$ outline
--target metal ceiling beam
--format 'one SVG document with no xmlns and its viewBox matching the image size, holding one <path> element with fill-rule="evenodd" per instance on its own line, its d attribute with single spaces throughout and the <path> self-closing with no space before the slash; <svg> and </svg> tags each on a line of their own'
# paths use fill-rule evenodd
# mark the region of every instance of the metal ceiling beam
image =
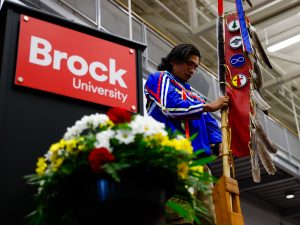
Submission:
<svg viewBox="0 0 300 225">
<path fill-rule="evenodd" d="M 140 0 L 136 0 L 132 3 L 134 3 L 140 7 L 145 13 L 152 14 L 154 10 L 153 10 L 151 6 L 147 4 L 147 1 Z"/>
<path fill-rule="evenodd" d="M 217 52 L 216 46 L 215 46 L 206 39 L 204 37 L 200 36 L 199 38 L 207 45 L 216 52 Z"/>
<path fill-rule="evenodd" d="M 273 87 L 279 85 L 281 85 L 289 81 L 296 79 L 300 77 L 300 73 L 299 70 L 297 70 L 293 72 L 288 75 L 283 76 L 279 77 L 276 78 L 265 82 L 263 85 L 262 89 L 265 89 Z"/>
<path fill-rule="evenodd" d="M 187 24 L 172 11 L 160 1 L 158 0 L 154 0 L 155 2 L 165 10 L 179 22 L 192 33 L 193 33 L 193 31 L 192 27 Z M 216 46 L 212 45 L 209 41 L 202 37 L 199 38 L 204 42 L 205 42 L 205 44 L 209 46 L 215 51 L 217 51 L 216 48 Z"/>
<path fill-rule="evenodd" d="M 171 27 L 173 31 L 181 33 L 187 33 L 186 28 L 181 25 L 175 20 L 167 20 L 167 19 L 163 17 L 159 17 L 159 15 L 155 16 L 154 17 L 152 13 L 151 17 L 150 15 L 144 16 L 145 19 L 149 21 L 151 20 L 152 25 L 153 24 L 158 24 L 165 29 L 170 30 Z M 159 28 L 158 26 L 155 27 Z"/>
<path fill-rule="evenodd" d="M 202 35 L 207 32 L 213 30 L 211 29 L 215 28 L 216 24 L 216 21 L 215 20 L 211 20 L 211 21 L 204 24 L 200 26 L 196 29 L 191 32 L 195 35 Z"/>
<path fill-rule="evenodd" d="M 197 9 L 196 0 L 189 0 L 188 2 L 187 0 L 188 11 L 189 16 L 189 20 L 190 26 L 194 29 L 198 27 L 198 22 Z"/>
<path fill-rule="evenodd" d="M 277 62 L 271 59 L 270 60 L 271 64 L 273 68 L 271 71 L 276 71 L 278 75 L 279 74 L 281 76 L 285 76 L 286 74 L 286 70 L 281 67 Z"/>
<path fill-rule="evenodd" d="M 274 94 L 267 90 L 265 90 L 265 94 L 266 93 L 270 96 L 278 103 L 288 111 L 292 113 L 294 113 L 292 109 L 288 106 L 281 100 L 279 100 L 277 96 L 274 95 Z M 297 118 L 300 122 L 300 116 L 298 115 L 297 114 Z M 300 107 L 296 106 L 295 106 L 299 111 L 300 109 Z"/>
<path fill-rule="evenodd" d="M 300 65 L 300 61 L 296 60 L 295 59 L 295 58 L 289 56 L 289 55 L 278 53 L 268 53 L 268 55 L 272 57 L 273 58 L 274 58 L 287 62 L 295 64 Z"/>
<path fill-rule="evenodd" d="M 283 0 L 273 0 L 273 1 L 265 0 L 265 1 L 253 7 L 246 10 L 247 14 L 253 15 L 259 11 L 260 11 L 259 9 L 263 7 L 266 8 L 270 7 L 274 5 L 274 2 L 276 3 Z M 198 29 L 193 32 L 193 34 L 198 35 L 200 35 L 215 28 L 216 24 L 217 23 L 213 20 L 207 24 L 202 26 L 204 27 L 199 27 Z M 253 24 L 252 21 L 251 24 Z"/>
<path fill-rule="evenodd" d="M 218 11 L 217 8 L 213 3 L 213 2 L 210 1 L 212 0 L 204 0 L 205 3 L 204 3 L 207 8 L 213 15 L 217 16 Z"/>
<path fill-rule="evenodd" d="M 160 1 L 158 0 L 154 0 L 155 4 L 156 3 L 166 11 L 172 16 L 186 28 L 191 32 L 193 31 L 191 30 L 193 30 L 191 26 L 190 26 L 186 23 L 171 10 L 165 5 Z"/>
<path fill-rule="evenodd" d="M 202 17 L 208 22 L 212 20 L 211 19 L 205 15 L 202 11 L 197 8 L 197 13 Z"/>
<path fill-rule="evenodd" d="M 289 3 L 286 6 L 282 7 L 273 7 L 274 10 L 270 13 L 269 14 L 265 13 L 263 17 L 259 18 L 260 17 L 253 17 L 252 21 L 251 22 L 252 25 L 255 25 L 262 22 L 269 20 L 271 21 L 270 24 L 274 23 L 274 17 L 276 17 L 282 14 L 285 14 L 290 10 L 300 5 L 300 1 L 298 0 L 297 0 L 293 2 L 288 1 L 284 1 L 285 3 Z M 278 3 L 284 0 L 274 0 L 272 1 L 267 1 L 270 3 L 266 4 L 269 6 L 267 8 L 271 7 L 275 5 L 274 3 Z M 257 9 L 257 11 L 253 13 L 255 13 L 263 10 L 265 9 L 261 7 L 261 9 Z M 250 12 L 248 15 L 252 15 Z M 280 20 L 282 19 L 281 17 Z"/>
<path fill-rule="evenodd" d="M 284 1 L 282 0 L 277 0 L 267 1 L 269 0 L 266 1 L 261 3 L 257 5 L 254 5 L 254 6 L 251 11 L 250 9 L 249 12 L 246 14 L 249 16 L 251 16 L 256 13 L 260 12 L 273 6 L 279 3 L 280 2 Z M 264 3 L 268 2 L 267 3 L 267 4 Z M 253 24 L 252 21 L 251 23 Z"/>
</svg>

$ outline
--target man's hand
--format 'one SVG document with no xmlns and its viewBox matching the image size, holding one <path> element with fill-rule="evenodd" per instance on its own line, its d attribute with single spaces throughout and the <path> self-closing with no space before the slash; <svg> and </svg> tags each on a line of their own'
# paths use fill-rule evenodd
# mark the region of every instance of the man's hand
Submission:
<svg viewBox="0 0 300 225">
<path fill-rule="evenodd" d="M 229 97 L 227 96 L 222 96 L 218 98 L 218 99 L 211 103 L 205 104 L 203 107 L 203 111 L 206 112 L 213 112 L 219 110 L 219 109 L 227 107 L 229 102 Z"/>
</svg>

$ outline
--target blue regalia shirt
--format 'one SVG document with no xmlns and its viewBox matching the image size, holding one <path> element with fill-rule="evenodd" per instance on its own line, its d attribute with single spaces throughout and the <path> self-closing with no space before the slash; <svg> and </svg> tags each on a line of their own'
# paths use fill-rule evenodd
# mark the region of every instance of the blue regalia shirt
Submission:
<svg viewBox="0 0 300 225">
<path fill-rule="evenodd" d="M 205 155 L 211 155 L 212 153 L 210 148 L 210 144 L 214 144 L 222 142 L 220 129 L 215 119 L 207 112 L 203 112 L 203 106 L 205 103 L 205 99 L 195 92 L 188 83 L 181 82 L 177 78 L 167 71 L 160 71 L 149 75 L 148 79 L 145 85 L 145 93 L 147 101 L 147 113 L 155 119 L 165 124 L 168 129 L 181 132 L 187 136 L 191 137 L 196 134 L 196 136 L 192 141 L 194 151 L 203 150 Z"/>
</svg>

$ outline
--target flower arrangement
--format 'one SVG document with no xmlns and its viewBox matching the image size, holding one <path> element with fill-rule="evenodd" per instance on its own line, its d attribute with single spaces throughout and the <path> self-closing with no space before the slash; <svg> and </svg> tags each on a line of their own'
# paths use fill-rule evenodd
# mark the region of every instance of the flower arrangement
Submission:
<svg viewBox="0 0 300 225">
<path fill-rule="evenodd" d="M 196 188 L 204 190 L 205 188 L 204 182 L 212 179 L 209 175 L 202 172 L 202 165 L 212 160 L 211 158 L 197 159 L 197 156 L 201 151 L 194 153 L 190 140 L 185 138 L 181 134 L 166 132 L 164 124 L 155 121 L 152 117 L 145 117 L 138 115 L 133 115 L 129 112 L 118 108 L 113 108 L 105 114 L 94 114 L 89 116 L 85 116 L 80 120 L 76 122 L 74 126 L 68 128 L 62 139 L 58 142 L 51 145 L 47 153 L 37 161 L 36 173 L 31 175 L 25 176 L 29 183 L 38 186 L 38 192 L 36 196 L 37 203 L 37 207 L 35 211 L 29 215 L 30 220 L 32 224 L 46 224 L 48 211 L 56 207 L 51 202 L 59 192 L 58 186 L 65 184 L 66 179 L 79 171 L 83 171 L 91 177 L 95 178 L 99 178 L 103 177 L 111 179 L 117 182 L 122 182 L 122 177 L 125 172 L 133 168 L 155 173 L 167 186 L 172 187 L 170 193 L 169 197 L 173 196 L 167 203 L 168 207 L 181 215 L 197 220 L 197 213 L 205 213 L 205 209 L 201 208 L 201 204 L 193 195 L 192 190 Z M 193 213 L 188 213 L 186 209 L 177 201 L 173 201 L 174 197 L 185 201 L 190 207 Z M 68 215 L 62 213 L 59 219 L 68 217 Z"/>
</svg>

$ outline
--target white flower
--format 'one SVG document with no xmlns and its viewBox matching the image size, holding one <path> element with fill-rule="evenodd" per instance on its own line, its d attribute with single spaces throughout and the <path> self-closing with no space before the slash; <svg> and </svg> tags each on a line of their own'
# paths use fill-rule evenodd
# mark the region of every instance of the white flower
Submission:
<svg viewBox="0 0 300 225">
<path fill-rule="evenodd" d="M 61 157 L 66 155 L 67 152 L 63 149 L 60 149 L 57 153 L 57 155 Z"/>
<path fill-rule="evenodd" d="M 182 135 L 178 134 L 176 137 L 177 140 L 181 140 L 186 138 Z"/>
<path fill-rule="evenodd" d="M 44 156 L 48 162 L 49 161 L 50 161 L 53 154 L 51 151 L 48 151 Z"/>
<path fill-rule="evenodd" d="M 108 149 L 110 153 L 111 151 L 112 153 L 112 149 L 110 145 L 110 139 L 114 136 L 115 132 L 109 129 L 110 130 L 107 130 L 100 132 L 96 134 L 96 141 L 94 145 L 94 147 L 98 148 L 103 147 Z"/>
<path fill-rule="evenodd" d="M 88 128 L 96 128 L 100 125 L 107 125 L 109 118 L 108 116 L 104 114 L 100 114 L 96 113 L 89 116 L 83 116 L 81 119 L 81 120 L 76 121 L 74 126 L 67 128 L 67 132 L 64 134 L 64 138 L 65 140 L 69 140 L 73 138 L 78 137 L 82 132 L 83 131 Z"/>
<path fill-rule="evenodd" d="M 100 114 L 96 113 L 98 114 L 94 114 L 89 117 L 88 124 L 92 126 L 92 128 L 96 128 L 100 125 L 107 125 L 108 121 L 109 121 L 109 117 L 107 115 L 103 114 Z"/>
<path fill-rule="evenodd" d="M 157 121 L 151 117 L 145 117 L 138 115 L 135 118 L 129 125 L 132 128 L 133 134 L 137 134 L 138 133 L 143 134 L 144 137 L 151 136 L 160 133 L 163 135 L 167 135 L 167 132 L 164 130 L 165 126 L 164 124 Z"/>
<path fill-rule="evenodd" d="M 189 187 L 188 190 L 188 192 L 192 195 L 196 194 L 195 193 L 195 189 L 193 187 Z"/>
<path fill-rule="evenodd" d="M 115 139 L 116 138 L 121 143 L 128 144 L 134 142 L 135 135 L 133 134 L 131 130 L 118 130 L 116 133 Z"/>
</svg>

